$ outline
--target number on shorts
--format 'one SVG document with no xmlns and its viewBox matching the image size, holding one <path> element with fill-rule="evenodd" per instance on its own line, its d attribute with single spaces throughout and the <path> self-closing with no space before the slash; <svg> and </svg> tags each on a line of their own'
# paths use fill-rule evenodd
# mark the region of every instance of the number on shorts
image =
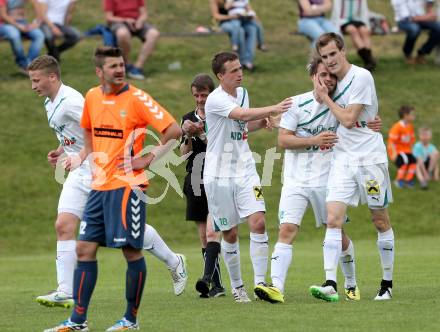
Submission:
<svg viewBox="0 0 440 332">
<path fill-rule="evenodd" d="M 85 233 L 85 231 L 87 224 L 85 221 L 81 221 L 80 226 L 79 234 L 84 235 Z"/>
</svg>

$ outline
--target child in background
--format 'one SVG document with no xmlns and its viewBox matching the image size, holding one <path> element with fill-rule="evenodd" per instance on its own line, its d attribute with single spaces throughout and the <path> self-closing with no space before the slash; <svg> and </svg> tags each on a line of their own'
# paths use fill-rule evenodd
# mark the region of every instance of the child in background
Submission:
<svg viewBox="0 0 440 332">
<path fill-rule="evenodd" d="M 257 30 L 257 48 L 262 51 L 266 51 L 268 50 L 265 44 L 264 39 L 264 30 L 262 24 L 258 19 L 256 13 L 252 8 L 248 0 L 225 0 L 225 7 L 228 11 L 228 16 L 236 16 L 239 18 L 235 19 L 238 23 L 242 23 L 239 21 L 244 20 L 248 21 L 256 26 Z M 233 50 L 236 51 L 238 50 L 238 45 L 234 48 L 233 44 Z"/>
<path fill-rule="evenodd" d="M 414 187 L 414 183 L 413 179 L 416 171 L 416 160 L 412 153 L 412 147 L 415 141 L 415 136 L 413 122 L 415 119 L 415 111 L 413 107 L 409 106 L 402 106 L 399 111 L 400 120 L 393 125 L 389 132 L 388 143 L 388 153 L 389 157 L 396 165 L 398 169 L 397 176 L 394 182 L 398 188 L 402 188 L 407 187 L 412 188 Z"/>
<path fill-rule="evenodd" d="M 439 181 L 439 153 L 436 147 L 431 143 L 432 137 L 432 130 L 427 127 L 423 127 L 418 130 L 419 140 L 413 147 L 413 154 L 417 161 L 417 165 L 416 174 L 418 179 L 420 183 L 421 188 L 426 190 L 428 187 L 428 182 L 431 180 Z"/>
</svg>

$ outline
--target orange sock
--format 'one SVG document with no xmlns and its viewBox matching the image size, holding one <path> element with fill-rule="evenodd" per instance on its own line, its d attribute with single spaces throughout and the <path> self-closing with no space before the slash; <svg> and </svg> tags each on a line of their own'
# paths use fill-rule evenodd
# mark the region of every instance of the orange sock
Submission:
<svg viewBox="0 0 440 332">
<path fill-rule="evenodd" d="M 407 172 L 408 168 L 409 165 L 405 164 L 401 166 L 398 170 L 397 175 L 397 179 L 398 181 L 406 179 L 405 178 L 405 176 Z"/>
<path fill-rule="evenodd" d="M 408 166 L 408 169 L 405 177 L 405 181 L 409 181 L 413 180 L 416 170 L 416 165 L 415 163 L 413 164 L 406 165 Z"/>
</svg>

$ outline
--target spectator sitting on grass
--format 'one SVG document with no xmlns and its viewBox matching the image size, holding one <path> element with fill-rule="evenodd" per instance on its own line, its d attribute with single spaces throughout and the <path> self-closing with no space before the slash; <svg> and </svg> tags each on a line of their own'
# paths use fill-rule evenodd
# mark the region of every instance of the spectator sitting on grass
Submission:
<svg viewBox="0 0 440 332">
<path fill-rule="evenodd" d="M 229 15 L 227 10 L 225 7 L 225 0 L 210 0 L 211 15 L 219 24 L 221 29 L 229 35 L 231 42 L 233 51 L 238 53 L 240 62 L 243 66 L 244 69 L 253 70 L 254 68 L 254 63 L 255 47 L 257 35 L 257 27 L 253 24 L 236 24 L 233 20 L 239 19 L 239 15 Z"/>
<path fill-rule="evenodd" d="M 45 42 L 48 50 L 48 54 L 54 57 L 59 63 L 60 59 L 60 53 L 72 47 L 79 42 L 81 35 L 79 31 L 70 25 L 76 0 L 39 0 L 42 12 L 44 23 L 41 28 L 45 36 Z M 56 38 L 62 38 L 63 41 L 58 47 L 55 43 Z"/>
<path fill-rule="evenodd" d="M 225 9 L 228 10 L 228 15 L 233 16 L 238 16 L 238 18 L 231 20 L 236 24 L 240 25 L 249 23 L 255 25 L 257 29 L 257 48 L 263 51 L 268 51 L 264 41 L 264 29 L 261 22 L 258 18 L 255 11 L 254 11 L 249 2 L 249 0 L 226 0 L 225 5 Z"/>
<path fill-rule="evenodd" d="M 434 10 L 434 0 L 428 0 L 424 1 L 418 0 L 392 0 L 392 4 L 395 12 L 395 21 L 397 22 L 399 29 L 406 32 L 406 38 L 403 47 L 403 51 L 405 58 L 405 62 L 408 64 L 422 64 L 426 63 L 425 56 L 431 53 L 435 46 L 440 46 L 440 22 L 437 22 L 437 16 Z M 416 41 L 422 30 L 429 30 L 429 35 L 428 40 L 418 49 L 417 56 L 413 59 L 412 54 Z"/>
<path fill-rule="evenodd" d="M 413 180 L 416 170 L 416 160 L 412 153 L 412 147 L 415 141 L 415 137 L 413 123 L 415 119 L 415 111 L 413 107 L 409 106 L 402 106 L 398 112 L 400 120 L 391 127 L 388 138 L 388 153 L 389 157 L 396 165 L 398 169 L 396 178 L 394 184 L 399 188 L 409 187 L 411 188 L 415 185 Z"/>
<path fill-rule="evenodd" d="M 413 154 L 417 160 L 417 167 L 416 174 L 422 188 L 427 190 L 428 182 L 432 180 L 439 181 L 439 152 L 435 146 L 431 143 L 432 137 L 432 130 L 428 127 L 423 127 L 418 130 L 419 140 L 413 147 Z"/>
<path fill-rule="evenodd" d="M 363 60 L 365 69 L 372 71 L 376 68 L 376 61 L 372 54 L 369 19 L 369 11 L 367 3 L 367 0 L 360 0 L 356 1 L 352 0 L 335 0 L 334 2 L 332 14 L 332 20 L 337 27 L 341 29 L 342 33 L 350 35 L 351 38 L 359 56 Z"/>
<path fill-rule="evenodd" d="M 44 42 L 44 37 L 43 32 L 39 29 L 41 21 L 38 4 L 35 0 L 0 0 L 0 38 L 7 39 L 10 43 L 15 57 L 15 61 L 19 68 L 20 72 L 27 76 L 27 67 L 30 62 L 37 57 L 38 57 Z M 26 1 L 30 2 L 32 4 L 36 18 L 30 25 L 26 19 L 25 12 L 25 5 Z M 32 40 L 27 56 L 25 53 L 23 46 L 22 37 Z"/>
<path fill-rule="evenodd" d="M 330 32 L 338 32 L 338 28 L 336 28 L 332 22 L 325 17 L 326 13 L 331 10 L 332 6 L 331 0 L 298 0 L 299 13 L 298 28 L 299 33 L 303 34 L 311 40 L 311 47 L 314 48 L 317 40 L 322 34 Z"/>
<path fill-rule="evenodd" d="M 147 22 L 148 16 L 146 0 L 103 0 L 105 14 L 106 20 L 110 28 L 116 37 L 118 45 L 122 50 L 124 60 L 126 64 L 127 76 L 133 79 L 145 79 L 143 72 L 143 68 L 144 64 L 153 51 L 157 40 L 160 34 L 158 30 L 152 25 Z M 141 39 L 143 43 L 135 63 L 131 64 L 130 60 L 131 42 L 131 38 L 133 35 Z"/>
</svg>

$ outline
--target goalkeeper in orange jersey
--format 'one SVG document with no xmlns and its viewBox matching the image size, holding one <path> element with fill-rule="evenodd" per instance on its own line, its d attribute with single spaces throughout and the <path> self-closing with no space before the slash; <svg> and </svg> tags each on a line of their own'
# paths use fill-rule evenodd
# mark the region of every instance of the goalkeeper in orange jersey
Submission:
<svg viewBox="0 0 440 332">
<path fill-rule="evenodd" d="M 402 188 L 406 187 L 413 188 L 414 186 L 414 180 L 413 180 L 416 170 L 416 159 L 412 153 L 412 147 L 415 142 L 415 136 L 413 122 L 415 119 L 415 110 L 413 107 L 404 105 L 399 109 L 399 113 L 400 120 L 391 127 L 388 137 L 388 153 L 389 157 L 396 165 L 398 169 L 396 179 L 394 183 L 397 187 Z"/>
</svg>

